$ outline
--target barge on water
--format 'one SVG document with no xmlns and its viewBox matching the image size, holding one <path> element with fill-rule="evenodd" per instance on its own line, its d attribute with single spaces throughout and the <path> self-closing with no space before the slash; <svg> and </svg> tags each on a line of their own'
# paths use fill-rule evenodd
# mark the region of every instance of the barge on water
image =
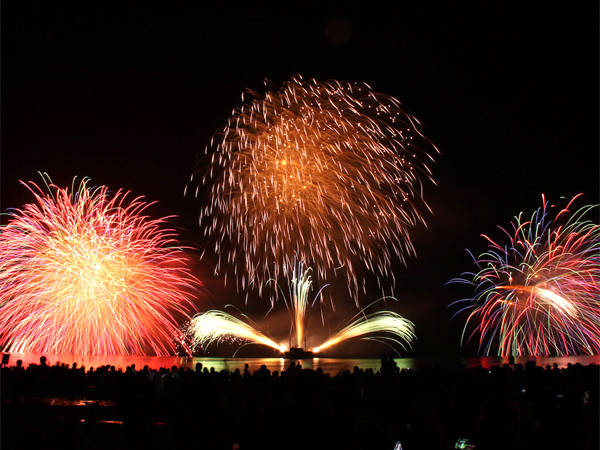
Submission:
<svg viewBox="0 0 600 450">
<path fill-rule="evenodd" d="M 314 359 L 314 351 L 306 350 L 300 347 L 291 347 L 289 350 L 284 352 L 284 358 L 289 359 Z"/>
<path fill-rule="evenodd" d="M 314 351 L 306 349 L 306 338 L 304 341 L 304 348 L 297 346 L 292 346 L 292 345 L 290 336 L 289 349 L 283 352 L 284 359 L 314 359 Z"/>
</svg>

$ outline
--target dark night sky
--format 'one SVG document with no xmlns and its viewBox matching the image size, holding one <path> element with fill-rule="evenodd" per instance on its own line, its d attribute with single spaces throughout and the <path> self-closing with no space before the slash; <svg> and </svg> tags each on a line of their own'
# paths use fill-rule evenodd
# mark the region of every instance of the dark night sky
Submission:
<svg viewBox="0 0 600 450">
<path fill-rule="evenodd" d="M 71 6 L 42 2 L 11 2 L 3 7 L 2 52 L 2 149 L 1 210 L 21 206 L 32 199 L 19 180 L 40 181 L 37 171 L 48 172 L 56 184 L 68 186 L 74 176 L 90 176 L 94 185 L 106 184 L 114 190 L 121 188 L 157 201 L 156 215 L 178 215 L 174 225 L 188 230 L 186 237 L 201 240 L 197 219 L 199 203 L 183 196 L 183 189 L 193 169 L 195 158 L 218 127 L 223 126 L 245 87 L 264 92 L 263 78 L 279 84 L 298 73 L 306 78 L 366 81 L 376 90 L 396 97 L 422 122 L 422 131 L 442 152 L 434 169 L 438 187 L 427 186 L 426 198 L 434 212 L 427 230 L 417 230 L 414 237 L 418 258 L 397 269 L 396 309 L 417 324 L 415 355 L 458 352 L 461 327 L 460 319 L 450 321 L 449 303 L 469 294 L 460 286 L 443 286 L 448 280 L 472 268 L 466 248 L 478 253 L 486 249 L 480 233 L 493 234 L 521 211 L 529 215 L 540 206 L 542 192 L 551 200 L 584 192 L 585 203 L 599 202 L 598 106 L 598 4 L 588 4 L 569 8 L 500 2 L 484 8 L 450 3 L 429 8 L 420 2 L 374 2 L 354 1 L 290 3 L 290 7 L 250 2 L 220 6 L 159 5 L 111 6 L 111 2 Z M 234 289 L 221 296 L 221 283 L 203 266 L 200 275 L 214 296 L 204 302 L 210 307 L 223 306 L 222 298 L 239 303 Z M 351 301 L 340 302 L 337 315 L 356 313 Z M 266 299 L 253 305 L 265 311 Z"/>
</svg>

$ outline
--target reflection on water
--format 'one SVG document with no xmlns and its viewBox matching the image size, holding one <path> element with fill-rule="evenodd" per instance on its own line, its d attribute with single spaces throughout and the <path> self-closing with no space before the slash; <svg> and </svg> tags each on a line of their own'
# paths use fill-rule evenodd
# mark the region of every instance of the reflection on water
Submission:
<svg viewBox="0 0 600 450">
<path fill-rule="evenodd" d="M 96 405 L 102 407 L 111 406 L 115 406 L 117 405 L 116 401 L 110 400 L 92 400 L 79 398 L 54 397 L 56 398 L 43 398 L 42 402 L 51 406 L 81 406 Z"/>
<path fill-rule="evenodd" d="M 27 353 L 12 353 L 9 357 L 8 366 L 16 365 L 17 360 L 22 360 L 25 367 L 31 364 L 39 364 L 41 356 L 46 356 L 48 365 L 65 364 L 71 366 L 75 363 L 79 367 L 83 366 L 87 369 L 107 365 L 114 366 L 123 370 L 134 364 L 137 369 L 146 366 L 152 369 L 163 367 L 169 368 L 175 366 L 195 370 L 198 363 L 209 369 L 233 371 L 237 368 L 243 371 L 246 365 L 251 373 L 264 365 L 272 371 L 282 371 L 288 368 L 291 361 L 280 358 L 227 358 L 205 357 L 191 357 L 115 356 L 79 355 L 62 355 Z M 445 368 L 458 367 L 461 363 L 468 368 L 500 366 L 509 362 L 507 357 L 467 357 L 462 358 L 398 358 L 394 360 L 400 369 L 408 368 L 417 369 L 424 367 L 431 368 L 438 366 Z M 310 360 L 300 360 L 302 368 L 319 369 L 334 376 L 346 370 L 352 371 L 355 366 L 365 369 L 379 370 L 381 366 L 380 359 L 356 359 L 317 358 Z M 516 357 L 514 362 L 524 364 L 531 359 L 543 367 L 556 364 L 561 368 L 565 367 L 569 364 L 600 364 L 600 355 L 588 356 L 532 357 Z"/>
</svg>

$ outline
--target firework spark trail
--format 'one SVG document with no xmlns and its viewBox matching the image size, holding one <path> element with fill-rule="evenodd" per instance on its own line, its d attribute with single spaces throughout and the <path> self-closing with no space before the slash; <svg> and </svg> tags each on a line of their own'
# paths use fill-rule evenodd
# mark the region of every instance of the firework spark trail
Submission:
<svg viewBox="0 0 600 450">
<path fill-rule="evenodd" d="M 186 316 L 194 308 L 188 293 L 200 286 L 200 282 L 192 276 L 186 266 L 182 248 L 178 247 L 172 230 L 161 228 L 167 219 L 152 220 L 142 215 L 149 205 L 138 198 L 127 204 L 126 195 L 120 191 L 110 198 L 107 187 L 88 188 L 89 179 L 83 179 L 76 190 L 74 181 L 71 190 L 53 185 L 47 175 L 42 175 L 49 192 L 45 194 L 35 183 L 24 184 L 33 194 L 37 202 L 11 212 L 8 224 L 0 228 L 0 345 L 5 351 L 80 354 L 153 354 L 161 356 L 175 353 L 178 345 L 189 350 L 185 336 L 178 328 L 176 316 Z"/>
<path fill-rule="evenodd" d="M 285 350 L 281 346 L 260 332 L 252 323 L 248 323 L 225 312 L 216 310 L 211 310 L 193 317 L 188 330 L 192 338 L 194 348 L 200 347 L 205 348 L 215 342 L 221 342 L 229 339 L 234 340 L 240 340 L 264 345 L 280 351 Z"/>
<path fill-rule="evenodd" d="M 313 350 L 319 352 L 327 348 L 352 339 L 389 340 L 405 348 L 403 341 L 410 345 L 416 337 L 413 324 L 395 312 L 389 311 L 381 311 L 366 315 L 365 316 L 363 311 L 356 315 L 353 321 L 338 332 L 333 335 L 326 341 L 318 347 Z"/>
<path fill-rule="evenodd" d="M 312 268 L 304 268 L 303 262 L 297 262 L 294 266 L 289 284 L 289 295 L 287 296 L 281 293 L 289 313 L 291 321 L 290 340 L 292 335 L 294 335 L 297 347 L 302 347 L 304 339 L 305 330 L 307 325 L 306 320 L 306 313 L 308 305 L 308 298 L 312 284 L 310 275 Z M 321 297 L 322 291 L 329 285 L 324 285 L 313 299 L 313 305 Z M 278 284 L 275 278 L 268 281 Z M 287 275 L 287 269 L 284 269 Z"/>
<path fill-rule="evenodd" d="M 465 309 L 472 309 L 465 325 L 465 334 L 469 323 L 476 322 L 476 327 L 471 337 L 478 332 L 480 347 L 488 355 L 497 341 L 499 355 L 595 354 L 600 353 L 600 286 L 598 282 L 600 275 L 600 226 L 585 218 L 596 206 L 585 206 L 571 214 L 569 209 L 577 196 L 551 220 L 547 202 L 525 222 L 520 214 L 512 224 L 513 232 L 503 231 L 509 239 L 509 246 L 503 247 L 489 238 L 489 251 L 474 259 L 480 270 L 476 273 L 468 273 L 450 282 L 460 282 L 475 286 L 475 298 L 459 301 L 470 303 Z"/>
<path fill-rule="evenodd" d="M 207 203 L 200 213 L 200 222 L 206 224 L 205 233 L 213 239 L 219 267 L 225 262 L 232 267 L 239 286 L 258 286 L 260 291 L 266 279 L 279 277 L 282 269 L 293 267 L 295 258 L 318 267 L 317 277 L 321 280 L 336 276 L 336 269 L 345 275 L 350 293 L 358 303 L 358 293 L 364 289 L 364 277 L 359 273 L 363 267 L 376 274 L 381 286 L 382 277 L 393 276 L 390 269 L 393 254 L 404 263 L 407 256 L 415 254 L 409 231 L 417 224 L 424 223 L 423 212 L 428 210 L 422 196 L 422 179 L 433 179 L 429 167 L 437 150 L 417 129 L 417 121 L 405 112 L 397 100 L 386 95 L 375 93 L 365 83 L 354 83 L 305 81 L 298 76 L 285 83 L 279 90 L 261 95 L 252 91 L 253 100 L 233 112 L 228 124 L 212 138 L 205 157 L 199 160 L 197 167 L 196 196 L 202 184 L 207 186 Z M 434 151 L 427 152 L 417 147 L 419 141 Z"/>
<path fill-rule="evenodd" d="M 245 315 L 243 320 L 226 313 L 215 309 L 195 316 L 187 329 L 195 348 L 201 347 L 205 349 L 211 344 L 230 340 L 238 340 L 267 346 L 283 352 L 286 348 L 267 337 Z M 403 318 L 397 313 L 389 311 L 381 311 L 366 315 L 364 308 L 353 318 L 351 323 L 335 334 L 322 344 L 313 350 L 317 352 L 353 339 L 367 339 L 379 341 L 391 341 L 405 348 L 403 341 L 409 345 L 415 339 L 414 326 L 411 322 Z M 295 335 L 298 346 L 301 346 L 304 331 L 308 293 L 311 283 L 309 274 L 310 268 L 304 270 L 302 264 L 298 263 L 295 267 L 289 284 L 292 301 L 286 303 L 289 311 L 292 324 L 292 331 Z M 321 294 L 320 290 L 315 299 Z"/>
<path fill-rule="evenodd" d="M 294 273 L 292 287 L 292 309 L 294 313 L 294 319 L 297 342 L 297 345 L 301 347 L 304 337 L 306 310 L 308 295 L 311 284 L 310 276 L 308 275 L 308 271 L 304 272 L 300 277 L 296 276 L 295 270 Z"/>
</svg>

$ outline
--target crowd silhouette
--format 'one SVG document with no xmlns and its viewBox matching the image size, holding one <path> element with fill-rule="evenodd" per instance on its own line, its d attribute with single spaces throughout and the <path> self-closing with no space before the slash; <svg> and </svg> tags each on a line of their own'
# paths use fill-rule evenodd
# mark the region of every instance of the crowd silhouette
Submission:
<svg viewBox="0 0 600 450">
<path fill-rule="evenodd" d="M 248 370 L 219 371 L 197 364 L 194 370 L 177 367 L 155 369 L 128 366 L 125 370 L 108 365 L 90 369 L 62 364 L 48 365 L 45 358 L 25 368 L 19 360 L 15 366 L 2 368 L 2 447 L 9 449 L 105 449 L 135 448 L 152 449 L 188 448 L 193 449 L 343 449 L 390 450 L 475 448 L 479 449 L 597 449 L 599 418 L 599 365 L 569 365 L 564 368 L 536 365 L 533 360 L 523 364 L 470 368 L 464 366 L 411 369 L 399 369 L 391 356 L 382 354 L 380 370 L 354 368 L 333 376 L 322 371 L 303 368 L 299 362 L 291 361 L 287 369 L 280 372 L 270 370 L 264 365 L 252 373 Z"/>
</svg>

